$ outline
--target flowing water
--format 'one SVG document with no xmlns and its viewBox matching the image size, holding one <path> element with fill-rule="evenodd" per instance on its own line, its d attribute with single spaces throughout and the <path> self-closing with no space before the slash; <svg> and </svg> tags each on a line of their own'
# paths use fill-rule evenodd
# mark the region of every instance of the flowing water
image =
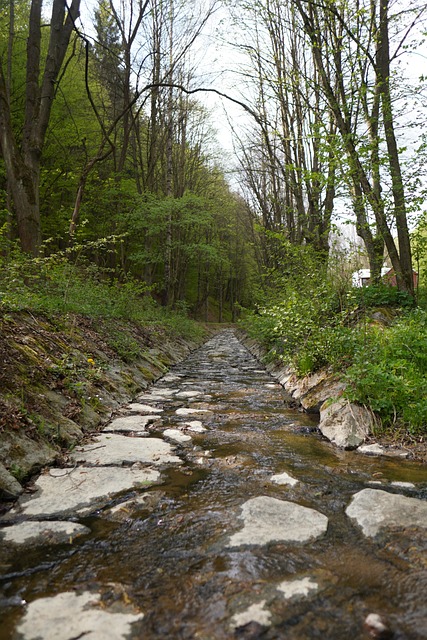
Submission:
<svg viewBox="0 0 427 640">
<path fill-rule="evenodd" d="M 362 623 L 370 612 L 385 615 L 397 640 L 427 638 L 427 563 L 425 535 L 415 530 L 398 531 L 369 540 L 344 513 L 354 493 L 380 480 L 390 491 L 427 499 L 427 468 L 409 461 L 372 457 L 338 450 L 321 438 L 310 418 L 284 406 L 284 391 L 237 340 L 231 329 L 218 334 L 152 387 L 145 401 L 157 396 L 157 406 L 165 408 L 158 436 L 164 427 L 173 427 L 200 416 L 179 417 L 175 412 L 178 407 L 205 408 L 212 412 L 200 418 L 208 431 L 192 435 L 192 442 L 177 448 L 184 464 L 165 470 L 162 484 L 149 488 L 147 502 L 121 519 L 111 519 L 105 509 L 80 520 L 91 528 L 93 534 L 71 545 L 29 549 L 24 553 L 4 549 L 0 554 L 3 594 L 1 639 L 12 638 L 22 613 L 18 600 L 30 601 L 72 589 L 101 590 L 106 603 L 125 601 L 144 613 L 144 619 L 134 625 L 134 638 L 169 639 L 285 638 L 289 640 L 327 639 L 334 640 L 367 638 Z M 228 548 L 227 537 L 241 528 L 240 507 L 247 499 L 262 495 L 292 501 L 322 512 L 330 520 L 326 536 L 307 544 L 285 543 Z M 276 588 L 283 580 L 308 576 L 319 585 L 317 590 L 305 597 L 286 599 Z M 269 627 L 253 622 L 237 629 L 232 617 L 261 601 L 271 615 Z M 300 482 L 293 487 L 273 484 L 270 476 L 285 471 Z M 414 482 L 417 489 L 393 488 L 391 481 Z M 177 391 L 201 391 L 189 401 L 177 396 Z M 115 504 L 129 495 L 114 499 Z"/>
</svg>

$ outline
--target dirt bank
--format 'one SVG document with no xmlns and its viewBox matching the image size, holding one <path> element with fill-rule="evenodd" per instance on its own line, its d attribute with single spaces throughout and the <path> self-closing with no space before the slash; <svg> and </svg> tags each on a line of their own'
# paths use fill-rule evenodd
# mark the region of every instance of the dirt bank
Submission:
<svg viewBox="0 0 427 640">
<path fill-rule="evenodd" d="M 86 432 L 95 430 L 110 417 L 121 404 L 128 401 L 166 371 L 170 366 L 183 358 L 203 340 L 203 331 L 197 338 L 185 339 L 159 326 L 144 327 L 116 320 L 91 319 L 83 316 L 65 315 L 51 317 L 25 312 L 5 314 L 0 317 L 0 499 L 15 499 L 22 491 L 22 483 L 43 466 L 61 457 L 61 452 L 74 446 Z"/>
</svg>

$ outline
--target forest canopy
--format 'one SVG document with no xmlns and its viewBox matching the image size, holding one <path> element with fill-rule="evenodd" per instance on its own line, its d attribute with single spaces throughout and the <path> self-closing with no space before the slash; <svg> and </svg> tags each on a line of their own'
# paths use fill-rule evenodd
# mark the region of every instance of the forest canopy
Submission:
<svg viewBox="0 0 427 640">
<path fill-rule="evenodd" d="M 402 118 L 409 105 L 423 106 L 423 76 L 417 89 L 406 83 L 400 62 L 403 55 L 416 50 L 423 36 L 426 5 L 414 1 L 409 8 L 391 0 L 322 2 L 307 0 L 251 2 L 213 0 L 206 2 L 131 0 L 97 0 L 91 16 L 80 17 L 80 1 L 4 0 L 1 4 L 0 68 L 1 222 L 10 241 L 17 239 L 23 252 L 36 257 L 86 243 L 85 259 L 103 269 L 108 278 L 140 280 L 165 306 L 183 306 L 208 319 L 210 303 L 222 320 L 224 308 L 233 320 L 239 307 L 253 305 L 265 287 L 267 270 L 288 270 L 278 237 L 296 247 L 313 247 L 320 264 L 330 264 L 334 249 L 334 225 L 343 203 L 361 241 L 373 284 L 380 281 L 384 259 L 389 260 L 399 290 L 415 296 L 410 232 L 419 216 L 418 236 L 422 238 L 424 186 L 421 178 L 426 146 L 421 138 L 411 154 L 404 144 L 416 119 L 402 129 Z M 215 135 L 212 115 L 203 103 L 203 92 L 213 91 L 240 105 L 250 124 L 244 128 L 233 122 L 239 190 L 230 188 Z M 224 89 L 220 81 L 204 86 L 198 71 L 196 48 L 206 42 L 206 27 L 213 22 L 218 33 L 238 54 L 234 75 L 238 91 Z M 109 238 L 109 252 L 95 248 L 97 241 Z"/>
</svg>

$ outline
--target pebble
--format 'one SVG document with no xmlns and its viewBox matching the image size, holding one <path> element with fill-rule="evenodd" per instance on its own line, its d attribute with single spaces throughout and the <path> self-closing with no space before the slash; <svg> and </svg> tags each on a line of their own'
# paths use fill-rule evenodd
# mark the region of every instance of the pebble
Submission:
<svg viewBox="0 0 427 640">
<path fill-rule="evenodd" d="M 382 640 L 386 640 L 392 637 L 392 633 L 390 628 L 385 618 L 378 614 L 374 613 L 370 613 L 366 618 L 364 622 L 364 627 L 367 632 L 371 638 Z"/>
</svg>

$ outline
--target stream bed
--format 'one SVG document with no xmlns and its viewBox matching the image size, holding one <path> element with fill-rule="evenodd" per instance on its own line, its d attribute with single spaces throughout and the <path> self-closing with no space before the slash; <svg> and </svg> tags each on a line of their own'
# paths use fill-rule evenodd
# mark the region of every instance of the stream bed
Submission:
<svg viewBox="0 0 427 640">
<path fill-rule="evenodd" d="M 117 638 L 218 640 L 232 638 L 357 640 L 372 637 L 363 625 L 368 614 L 380 614 L 387 622 L 388 637 L 409 640 L 427 638 L 427 536 L 424 528 L 392 526 L 369 537 L 345 511 L 355 494 L 369 488 L 427 501 L 427 468 L 415 462 L 370 456 L 336 449 L 319 435 L 311 418 L 284 405 L 284 390 L 228 329 L 217 334 L 145 392 L 136 401 L 161 410 L 160 417 L 147 426 L 146 432 L 125 434 L 139 440 L 147 436 L 171 443 L 181 463 L 161 466 L 161 482 L 117 494 L 101 508 L 75 519 L 91 532 L 65 544 L 18 547 L 0 542 L 0 639 L 103 637 L 95 632 L 61 635 L 57 628 L 67 626 L 66 619 L 45 617 L 45 632 L 38 636 L 20 626 L 29 603 L 66 592 L 93 592 L 99 594 L 98 608 L 114 611 L 131 611 L 136 615 L 126 635 L 113 631 L 104 637 Z M 299 505 L 327 517 L 327 531 L 304 542 L 274 539 L 260 544 L 256 529 L 245 543 L 233 544 L 234 536 L 243 529 L 242 506 L 261 496 Z"/>
</svg>

